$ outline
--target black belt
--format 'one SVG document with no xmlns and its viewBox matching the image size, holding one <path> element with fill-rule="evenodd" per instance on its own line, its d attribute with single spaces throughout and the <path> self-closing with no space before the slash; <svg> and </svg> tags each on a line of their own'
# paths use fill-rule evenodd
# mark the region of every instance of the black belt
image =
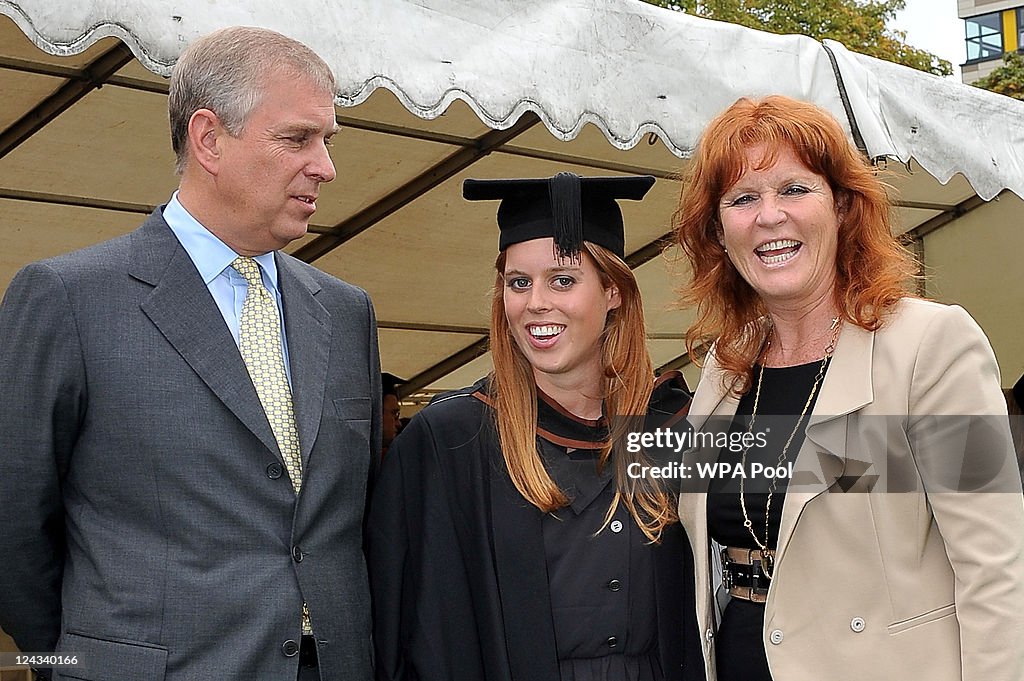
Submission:
<svg viewBox="0 0 1024 681">
<path fill-rule="evenodd" d="M 318 658 L 315 637 L 311 635 L 302 635 L 299 655 L 299 664 L 300 668 L 318 668 Z"/>
<path fill-rule="evenodd" d="M 767 563 L 768 571 L 774 570 L 774 551 L 769 551 L 763 556 L 760 550 L 725 547 L 722 551 L 723 583 L 730 595 L 745 600 L 761 603 L 766 602 L 771 580 L 765 569 Z"/>
</svg>

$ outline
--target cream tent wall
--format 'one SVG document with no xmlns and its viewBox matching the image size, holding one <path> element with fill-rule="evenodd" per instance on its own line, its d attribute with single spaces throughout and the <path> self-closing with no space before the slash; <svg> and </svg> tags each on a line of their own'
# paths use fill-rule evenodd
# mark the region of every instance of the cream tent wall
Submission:
<svg viewBox="0 0 1024 681">
<path fill-rule="evenodd" d="M 1004 385 L 1011 385 L 1024 371 L 1024 283 L 1022 279 L 1022 256 L 1024 252 L 1024 214 L 1018 201 L 1009 198 L 987 204 L 926 237 L 924 241 L 924 252 L 929 271 L 928 294 L 938 299 L 956 301 L 970 311 L 991 337 L 999 359 Z"/>
<path fill-rule="evenodd" d="M 307 42 L 331 63 L 339 77 L 336 112 L 343 127 L 333 154 L 340 174 L 323 192 L 310 234 L 289 251 L 369 290 L 377 308 L 385 369 L 412 380 L 406 390 L 424 396 L 471 382 L 487 371 L 486 330 L 496 242 L 492 205 L 463 203 L 459 189 L 465 177 L 543 176 L 566 168 L 582 174 L 651 173 L 659 179 L 648 200 L 626 207 L 627 253 L 644 290 L 651 351 L 659 368 L 683 367 L 691 383 L 697 378 L 681 343 L 690 313 L 670 308 L 680 265 L 660 254 L 687 158 L 705 122 L 739 96 L 778 92 L 815 102 L 833 111 L 867 155 L 881 160 L 898 199 L 901 230 L 910 233 L 934 276 L 924 292 L 942 300 L 962 303 L 978 318 L 994 342 L 1007 386 L 1024 370 L 1018 274 L 1011 255 L 1019 252 L 1024 180 L 1024 104 L 851 53 L 840 45 L 794 36 L 777 36 L 683 15 L 630 0 L 377 0 L 199 3 L 177 0 L 0 0 L 0 268 L 0 290 L 22 264 L 128 232 L 172 193 L 176 183 L 166 127 L 166 76 L 181 48 L 197 35 L 227 24 L 265 25 Z"/>
</svg>

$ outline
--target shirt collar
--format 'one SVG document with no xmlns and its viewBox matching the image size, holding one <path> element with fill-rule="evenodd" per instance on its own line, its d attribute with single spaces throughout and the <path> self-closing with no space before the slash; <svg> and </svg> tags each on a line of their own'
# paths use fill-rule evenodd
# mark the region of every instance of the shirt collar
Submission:
<svg viewBox="0 0 1024 681">
<path fill-rule="evenodd" d="M 206 285 L 223 272 L 238 257 L 237 253 L 206 228 L 187 211 L 178 199 L 178 191 L 175 191 L 163 211 L 164 219 L 190 257 Z M 273 290 L 277 290 L 277 269 L 273 251 L 254 258 L 263 269 L 265 283 L 269 278 L 269 283 Z"/>
</svg>

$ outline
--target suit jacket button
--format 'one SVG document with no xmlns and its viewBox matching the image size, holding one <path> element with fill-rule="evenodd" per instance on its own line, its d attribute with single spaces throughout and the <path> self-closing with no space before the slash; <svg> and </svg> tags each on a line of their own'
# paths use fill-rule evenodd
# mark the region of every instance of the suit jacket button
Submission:
<svg viewBox="0 0 1024 681">
<path fill-rule="evenodd" d="M 293 560 L 297 563 L 302 562 L 303 558 L 303 554 L 301 549 L 298 545 L 292 546 L 292 554 Z"/>
<path fill-rule="evenodd" d="M 620 580 L 616 579 L 612 579 L 606 585 L 609 590 L 613 592 L 618 592 L 621 588 L 621 584 Z"/>
<path fill-rule="evenodd" d="M 851 620 L 850 626 L 852 631 L 858 633 L 864 631 L 866 624 L 864 619 L 860 617 L 856 617 Z"/>
<path fill-rule="evenodd" d="M 278 479 L 282 476 L 283 472 L 283 467 L 278 463 L 272 463 L 267 466 L 266 470 L 266 474 L 268 478 L 273 479 Z"/>
<path fill-rule="evenodd" d="M 771 632 L 769 637 L 770 641 L 773 645 L 779 645 L 783 641 L 784 635 L 782 631 L 778 629 L 776 629 Z"/>
<path fill-rule="evenodd" d="M 618 640 L 616 636 L 612 636 L 607 639 L 606 643 L 609 648 L 616 648 L 618 644 Z"/>
<path fill-rule="evenodd" d="M 282 650 L 283 654 L 287 657 L 293 657 L 298 654 L 299 650 L 299 645 L 293 640 L 290 639 L 285 641 L 282 645 Z"/>
</svg>

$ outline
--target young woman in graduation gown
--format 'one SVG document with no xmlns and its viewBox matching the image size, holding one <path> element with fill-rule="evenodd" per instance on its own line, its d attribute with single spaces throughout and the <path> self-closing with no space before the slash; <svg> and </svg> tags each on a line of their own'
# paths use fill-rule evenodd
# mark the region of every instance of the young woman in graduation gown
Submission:
<svg viewBox="0 0 1024 681">
<path fill-rule="evenodd" d="M 368 553 L 374 609 L 378 680 L 466 681 L 670 681 L 702 674 L 691 593 L 684 593 L 684 572 L 691 570 L 688 543 L 675 517 L 674 494 L 658 480 L 629 478 L 627 467 L 645 456 L 614 445 L 626 431 L 681 423 L 690 398 L 677 372 L 655 383 L 645 344 L 643 315 L 637 283 L 625 262 L 622 219 L 616 198 L 641 199 L 654 178 L 582 178 L 566 173 L 543 180 L 467 181 L 464 192 L 468 199 L 499 199 L 500 246 L 492 305 L 491 343 L 494 371 L 478 384 L 440 397 L 414 417 L 388 452 L 374 493 L 368 523 Z M 683 665 L 688 649 L 698 655 L 696 664 Z"/>
</svg>

